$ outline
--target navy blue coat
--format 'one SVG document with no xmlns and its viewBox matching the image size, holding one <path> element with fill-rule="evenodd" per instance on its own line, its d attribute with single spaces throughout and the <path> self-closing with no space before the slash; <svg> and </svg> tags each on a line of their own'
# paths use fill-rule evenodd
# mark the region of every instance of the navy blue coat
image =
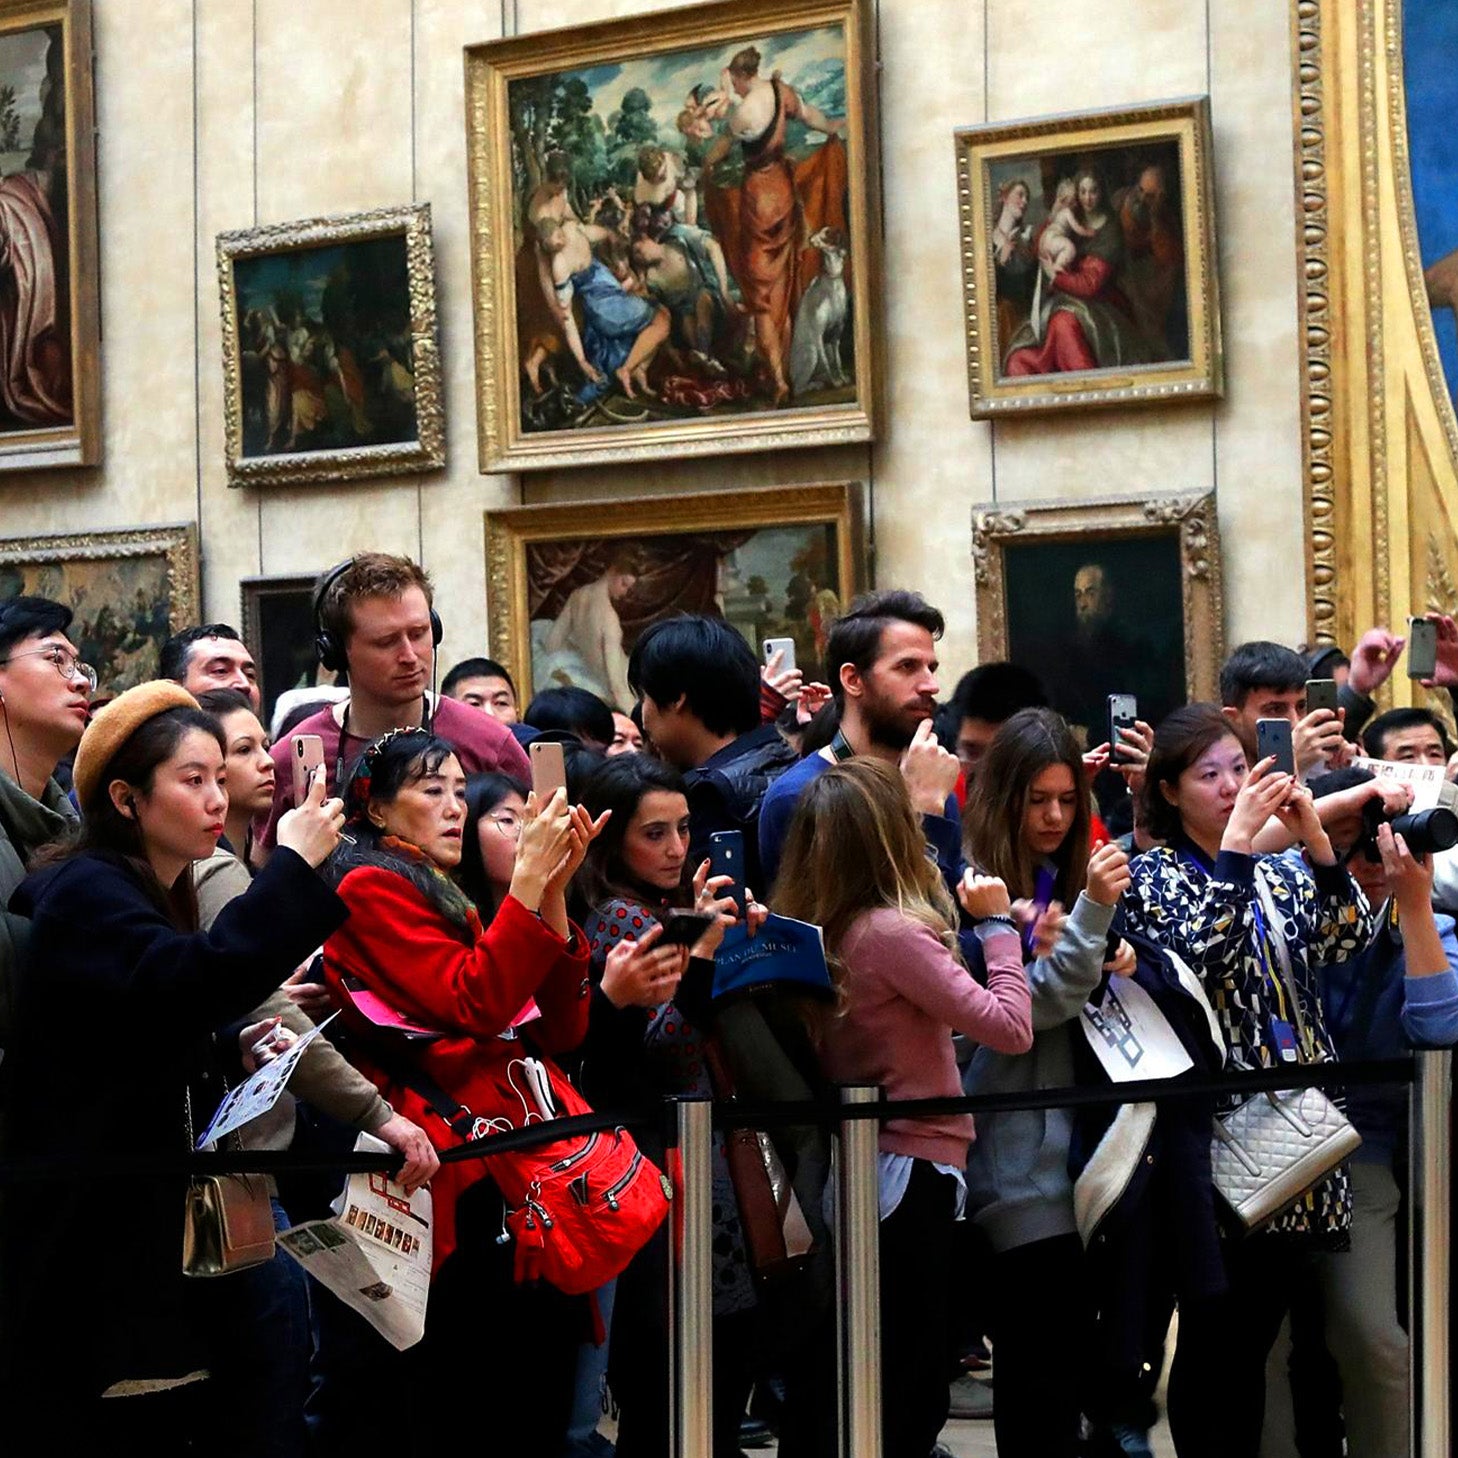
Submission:
<svg viewBox="0 0 1458 1458">
<path fill-rule="evenodd" d="M 14 894 L 10 910 L 32 919 L 31 956 L 17 992 L 16 1038 L 7 1069 L 6 1154 L 17 1159 L 63 1154 L 83 1160 L 184 1153 L 184 1096 L 213 1061 L 211 1031 L 255 1007 L 348 917 L 344 904 L 295 852 L 279 848 L 247 892 L 224 909 L 208 933 L 181 933 L 124 859 L 84 853 L 29 877 Z M 83 1403 L 117 1381 L 184 1375 L 207 1363 L 193 1323 L 210 1282 L 189 1281 L 180 1274 L 184 1177 L 129 1177 L 124 1167 L 101 1178 L 63 1174 L 9 1186 L 0 1205 L 0 1399 L 8 1411 L 35 1407 L 40 1396 Z M 216 1106 L 215 1088 L 193 1096 L 198 1134 Z"/>
</svg>

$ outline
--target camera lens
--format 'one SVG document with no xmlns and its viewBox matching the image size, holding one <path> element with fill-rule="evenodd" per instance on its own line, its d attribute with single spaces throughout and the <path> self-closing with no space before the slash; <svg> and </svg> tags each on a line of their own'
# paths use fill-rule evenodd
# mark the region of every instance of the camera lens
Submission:
<svg viewBox="0 0 1458 1458">
<path fill-rule="evenodd" d="M 1390 821 L 1393 834 L 1402 836 L 1413 854 L 1419 856 L 1447 850 L 1458 844 L 1458 815 L 1445 807 L 1437 806 L 1425 810 L 1397 816 Z"/>
</svg>

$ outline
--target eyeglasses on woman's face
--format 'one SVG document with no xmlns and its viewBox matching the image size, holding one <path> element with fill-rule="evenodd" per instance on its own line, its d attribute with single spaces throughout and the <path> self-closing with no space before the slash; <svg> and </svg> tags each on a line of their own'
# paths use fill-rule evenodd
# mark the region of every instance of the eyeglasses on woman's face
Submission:
<svg viewBox="0 0 1458 1458">
<path fill-rule="evenodd" d="M 514 811 L 506 810 L 499 810 L 491 813 L 486 817 L 496 829 L 504 836 L 510 839 L 519 839 L 521 833 L 523 821 L 520 815 Z"/>
<path fill-rule="evenodd" d="M 49 645 L 42 648 L 15 653 L 0 661 L 0 666 L 25 657 L 43 657 L 55 667 L 65 681 L 69 682 L 79 678 L 85 682 L 89 692 L 95 693 L 98 685 L 98 675 L 93 667 L 80 661 L 79 654 L 58 645 Z"/>
</svg>

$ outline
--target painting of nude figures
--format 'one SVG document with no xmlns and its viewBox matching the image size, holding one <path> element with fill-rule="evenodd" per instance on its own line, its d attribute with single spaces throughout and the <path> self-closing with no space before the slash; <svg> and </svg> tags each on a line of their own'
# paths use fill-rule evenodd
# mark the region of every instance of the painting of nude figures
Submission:
<svg viewBox="0 0 1458 1458">
<path fill-rule="evenodd" d="M 230 484 L 334 481 L 432 468 L 444 460 L 429 207 L 424 205 L 221 234 L 217 244 L 224 319 L 225 428 Z"/>
<path fill-rule="evenodd" d="M 761 660 L 767 638 L 790 638 L 807 681 L 822 679 L 827 635 L 860 585 L 859 495 L 850 485 L 813 486 L 599 503 L 557 504 L 487 513 L 490 651 L 512 669 L 525 694 L 567 684 L 584 687 L 626 712 L 634 703 L 626 672 L 633 645 L 648 624 L 681 611 L 720 616 L 740 632 Z"/>
<path fill-rule="evenodd" d="M 97 278 L 89 4 L 74 2 L 49 5 L 0 4 L 0 470 L 93 463 L 100 460 Z"/>
<path fill-rule="evenodd" d="M 676 11 L 475 47 L 467 53 L 483 469 L 533 467 L 758 448 L 870 438 L 874 365 L 870 298 L 857 281 L 872 277 L 860 3 L 768 5 L 753 1 Z"/>
<path fill-rule="evenodd" d="M 1221 389 L 1218 310 L 1211 215 L 1207 107 L 1201 101 L 1072 119 L 970 128 L 958 132 L 969 359 L 973 416 L 1097 404 L 1207 397 Z"/>
</svg>

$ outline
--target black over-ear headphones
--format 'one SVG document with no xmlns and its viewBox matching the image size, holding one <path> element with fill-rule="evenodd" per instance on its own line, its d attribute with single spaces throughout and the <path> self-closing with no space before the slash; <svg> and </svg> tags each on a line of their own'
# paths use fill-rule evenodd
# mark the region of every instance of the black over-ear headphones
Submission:
<svg viewBox="0 0 1458 1458">
<path fill-rule="evenodd" d="M 316 632 L 315 641 L 317 656 L 322 667 L 334 673 L 347 670 L 347 657 L 344 644 L 336 634 L 324 625 L 323 607 L 331 586 L 355 564 L 355 558 L 351 557 L 333 567 L 324 575 L 314 593 L 313 612 Z M 438 647 L 443 638 L 443 622 L 432 606 L 429 615 L 433 645 Z"/>
</svg>

